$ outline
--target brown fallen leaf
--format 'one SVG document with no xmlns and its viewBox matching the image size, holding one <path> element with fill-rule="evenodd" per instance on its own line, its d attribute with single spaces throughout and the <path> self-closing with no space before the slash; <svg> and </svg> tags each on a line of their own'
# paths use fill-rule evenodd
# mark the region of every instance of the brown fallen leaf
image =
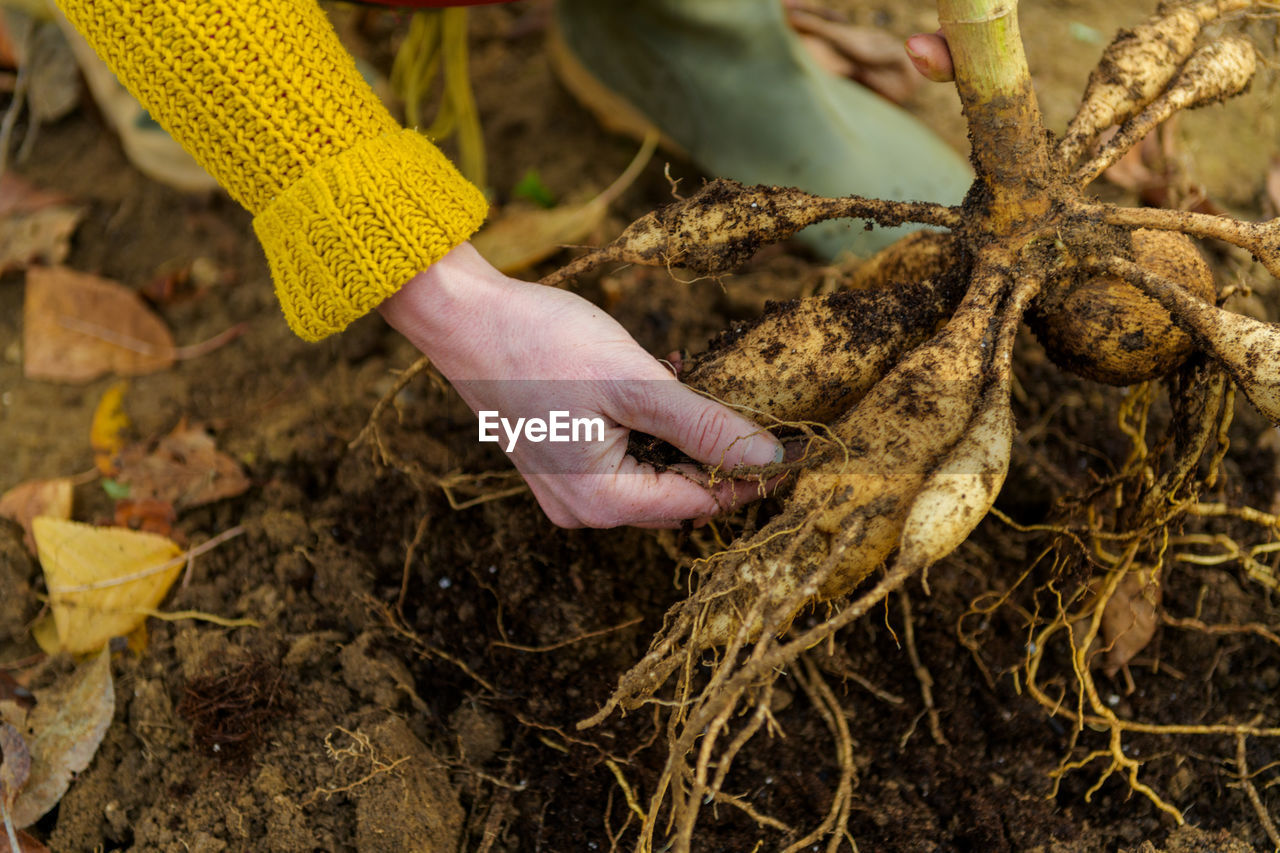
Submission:
<svg viewBox="0 0 1280 853">
<path fill-rule="evenodd" d="M 182 570 L 185 561 L 182 549 L 166 537 L 115 527 L 97 527 L 72 521 L 41 517 L 32 522 L 39 560 L 45 576 L 55 637 L 50 638 L 46 632 L 37 637 L 55 641 L 53 651 L 64 650 L 76 654 L 92 653 L 104 647 L 111 639 L 129 634 L 145 621 L 163 599 Z"/>
<path fill-rule="evenodd" d="M 154 372 L 171 366 L 177 357 L 173 339 L 164 322 L 130 289 L 112 281 L 61 267 L 31 268 L 27 274 L 23 331 L 24 375 L 29 378 L 76 383 L 86 382 L 110 372 L 128 376 Z"/>
<path fill-rule="evenodd" d="M 0 176 L 0 272 L 24 268 L 32 263 L 53 264 L 61 263 L 69 252 L 71 238 L 87 209 L 72 203 L 71 199 L 63 194 L 42 189 L 6 169 Z"/>
<path fill-rule="evenodd" d="M 7 217 L 17 214 L 29 213 L 46 207 L 69 204 L 72 200 L 64 194 L 40 188 L 11 171 L 0 174 L 0 217 Z"/>
<path fill-rule="evenodd" d="M 1151 642 L 1159 623 L 1158 609 L 1162 599 L 1162 586 L 1157 575 L 1148 569 L 1129 573 L 1123 578 L 1104 608 L 1101 625 L 1104 672 L 1112 678 Z"/>
<path fill-rule="evenodd" d="M 32 838 L 21 830 L 18 830 L 18 853 L 49 853 L 49 848 Z M 0 834 L 0 853 L 9 853 L 13 848 L 8 839 Z"/>
<path fill-rule="evenodd" d="M 11 810 L 16 797 L 27 781 L 30 772 L 31 762 L 30 753 L 20 731 L 8 722 L 0 722 L 0 804 L 6 811 Z"/>
<path fill-rule="evenodd" d="M 59 204 L 21 212 L 16 212 L 0 217 L 0 272 L 22 269 L 34 264 L 56 265 L 65 260 L 70 250 L 70 239 L 87 211 L 82 207 Z"/>
<path fill-rule="evenodd" d="M 165 306 L 198 298 L 212 288 L 229 284 L 233 276 L 232 272 L 219 266 L 214 260 L 206 256 L 201 256 L 191 260 L 184 260 L 179 263 L 171 262 L 160 267 L 152 279 L 139 288 L 139 294 L 154 306 Z"/>
<path fill-rule="evenodd" d="M 112 523 L 116 526 L 161 535 L 178 541 L 173 528 L 177 515 L 174 506 L 166 501 L 146 498 L 138 499 L 125 498 L 116 501 Z"/>
<path fill-rule="evenodd" d="M 16 832 L 11 813 L 15 800 L 29 777 L 31 761 L 30 753 L 20 731 L 8 722 L 0 722 L 0 818 L 3 822 L 5 831 L 5 844 L 11 849 L 22 850 L 22 843 Z"/>
<path fill-rule="evenodd" d="M 248 489 L 250 482 L 237 461 L 216 449 L 214 438 L 199 424 L 188 425 L 185 420 L 157 442 L 136 444 L 126 448 L 117 456 L 116 482 L 129 487 L 129 497 L 134 500 L 152 500 L 169 504 L 179 511 L 240 494 Z"/>
<path fill-rule="evenodd" d="M 70 478 L 53 478 L 27 481 L 19 484 L 0 495 L 0 516 L 13 520 L 24 528 L 24 542 L 33 553 L 36 549 L 30 525 L 36 517 L 44 515 L 60 518 L 70 518 L 72 510 L 73 484 Z"/>
<path fill-rule="evenodd" d="M 1102 174 L 1111 183 L 1137 194 L 1145 205 L 1184 210 L 1211 215 L 1221 215 L 1225 210 L 1208 196 L 1205 187 L 1191 178 L 1178 151 L 1177 115 L 1148 134 Z M 1112 128 L 1102 135 L 1100 142 L 1104 142 L 1113 136 L 1118 129 Z"/>
<path fill-rule="evenodd" d="M 1163 192 L 1168 179 L 1162 168 L 1158 171 L 1152 166 L 1160 160 L 1160 144 L 1157 131 L 1153 131 L 1126 152 L 1111 166 L 1103 172 L 1103 177 L 1109 182 L 1117 186 L 1140 195 L 1152 190 L 1159 190 Z M 1103 142 L 1114 135 L 1116 129 L 1111 129 L 1103 135 Z"/>
<path fill-rule="evenodd" d="M 652 132 L 647 135 L 639 152 L 619 178 L 597 196 L 580 205 L 563 205 L 549 209 L 509 205 L 492 221 L 472 238 L 472 244 L 489 263 L 504 273 L 511 274 L 524 270 L 545 259 L 567 246 L 581 243 L 601 224 L 610 204 L 628 188 L 643 170 L 656 148 L 659 138 L 658 134 Z"/>
<path fill-rule="evenodd" d="M 16 70 L 18 66 L 17 54 L 18 50 L 17 43 L 23 36 L 22 29 L 27 26 L 26 17 L 19 12 L 11 12 L 7 10 L 0 11 L 0 68 L 8 70 Z"/>
<path fill-rule="evenodd" d="M 49 848 L 24 831 L 19 830 L 15 833 L 18 844 L 17 853 L 50 853 Z M 0 835 L 0 853 L 10 853 L 14 850 L 8 838 Z"/>
<path fill-rule="evenodd" d="M 27 717 L 25 728 L 30 734 L 27 743 L 31 757 L 30 772 L 25 785 L 15 799 L 11 813 L 14 825 L 19 828 L 31 825 L 59 802 L 76 774 L 85 769 L 93 758 L 114 716 L 115 704 L 108 650 L 104 650 L 81 666 L 64 681 L 48 689 L 35 691 L 39 702 Z"/>
</svg>

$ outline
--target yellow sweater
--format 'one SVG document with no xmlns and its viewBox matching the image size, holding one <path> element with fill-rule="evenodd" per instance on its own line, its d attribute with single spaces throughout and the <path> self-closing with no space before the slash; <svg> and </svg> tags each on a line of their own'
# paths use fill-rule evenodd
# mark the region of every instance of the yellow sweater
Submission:
<svg viewBox="0 0 1280 853">
<path fill-rule="evenodd" d="M 314 341 L 346 327 L 473 233 L 486 216 L 487 202 L 423 136 L 399 126 L 363 80 L 315 0 L 57 0 L 66 15 L 140 102 L 254 217 L 254 228 L 266 253 L 281 306 L 293 331 Z"/>
</svg>

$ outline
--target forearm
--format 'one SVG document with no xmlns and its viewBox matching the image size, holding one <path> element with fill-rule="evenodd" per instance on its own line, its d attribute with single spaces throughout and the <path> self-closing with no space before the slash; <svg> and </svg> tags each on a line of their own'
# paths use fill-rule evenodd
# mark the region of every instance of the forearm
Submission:
<svg viewBox="0 0 1280 853">
<path fill-rule="evenodd" d="M 401 130 L 362 78 L 314 0 L 58 0 L 70 20 L 149 111 L 255 217 L 254 226 L 266 252 L 286 316 L 297 333 L 313 340 L 345 326 L 467 238 L 482 221 L 488 207 L 478 190 L 466 183 L 435 148 L 414 132 Z"/>
</svg>

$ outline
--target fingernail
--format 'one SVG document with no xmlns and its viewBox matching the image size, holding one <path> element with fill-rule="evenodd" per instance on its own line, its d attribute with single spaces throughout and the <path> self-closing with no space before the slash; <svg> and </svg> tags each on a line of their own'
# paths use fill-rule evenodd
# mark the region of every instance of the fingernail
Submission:
<svg viewBox="0 0 1280 853">
<path fill-rule="evenodd" d="M 746 445 L 740 458 L 740 464 L 751 466 L 762 466 L 782 461 L 784 451 L 781 445 L 768 432 L 754 435 L 746 439 Z"/>
</svg>

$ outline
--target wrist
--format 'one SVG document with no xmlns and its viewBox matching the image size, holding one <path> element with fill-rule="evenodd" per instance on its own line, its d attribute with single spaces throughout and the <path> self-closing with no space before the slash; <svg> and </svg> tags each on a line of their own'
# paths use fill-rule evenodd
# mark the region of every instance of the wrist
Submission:
<svg viewBox="0 0 1280 853">
<path fill-rule="evenodd" d="M 446 376 L 455 376 L 474 360 L 475 354 L 487 344 L 491 349 L 495 330 L 489 328 L 495 315 L 494 306 L 503 304 L 502 300 L 514 283 L 486 262 L 468 242 L 456 247 L 381 303 L 378 309 L 386 321 L 433 361 Z"/>
</svg>

